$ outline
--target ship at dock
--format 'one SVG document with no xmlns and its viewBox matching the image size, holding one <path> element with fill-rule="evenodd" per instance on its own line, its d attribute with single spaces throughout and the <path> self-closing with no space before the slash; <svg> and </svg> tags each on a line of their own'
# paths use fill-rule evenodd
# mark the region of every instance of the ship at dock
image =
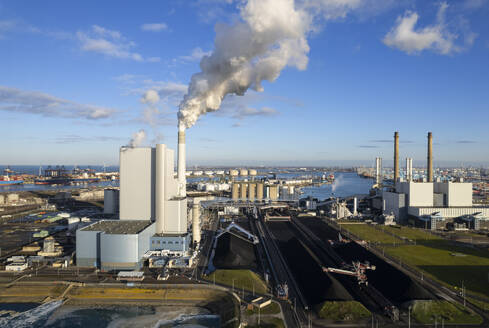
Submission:
<svg viewBox="0 0 489 328">
<path fill-rule="evenodd" d="M 11 167 L 7 167 L 4 171 L 4 175 L 0 176 L 0 186 L 16 185 L 21 184 L 24 182 L 23 177 L 15 174 L 16 173 L 9 168 Z"/>
</svg>

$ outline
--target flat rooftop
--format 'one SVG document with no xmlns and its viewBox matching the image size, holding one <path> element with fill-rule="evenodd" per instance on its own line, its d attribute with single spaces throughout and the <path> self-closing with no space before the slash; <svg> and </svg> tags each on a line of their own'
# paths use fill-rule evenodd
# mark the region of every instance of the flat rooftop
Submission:
<svg viewBox="0 0 489 328">
<path fill-rule="evenodd" d="M 81 230 L 84 231 L 99 231 L 103 232 L 107 234 L 137 234 L 147 228 L 153 222 L 144 220 L 103 220 L 86 227 Z"/>
</svg>

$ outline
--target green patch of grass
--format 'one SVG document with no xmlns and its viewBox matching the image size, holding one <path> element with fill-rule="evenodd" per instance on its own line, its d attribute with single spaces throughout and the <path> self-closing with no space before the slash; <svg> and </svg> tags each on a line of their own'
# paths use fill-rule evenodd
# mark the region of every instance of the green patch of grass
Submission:
<svg viewBox="0 0 489 328">
<path fill-rule="evenodd" d="M 246 311 L 248 315 L 256 314 L 260 313 L 261 315 L 276 314 L 280 313 L 281 311 L 281 309 L 278 303 L 274 302 L 272 302 L 272 303 L 265 307 L 259 310 L 255 307 L 254 306 L 252 310 L 248 310 Z"/>
<path fill-rule="evenodd" d="M 217 270 L 212 273 L 205 278 L 207 281 L 211 282 L 215 281 L 217 283 L 225 285 L 232 287 L 234 280 L 234 285 L 235 291 L 239 292 L 243 289 L 249 291 L 253 291 L 253 287 L 256 293 L 262 294 L 267 292 L 267 286 L 263 280 L 255 273 L 249 270 L 226 270 Z"/>
<path fill-rule="evenodd" d="M 282 320 L 283 319 L 275 318 L 263 318 L 261 321 L 260 325 L 253 325 L 247 326 L 250 328 L 285 328 L 285 326 Z"/>
<path fill-rule="evenodd" d="M 487 302 L 481 301 L 473 298 L 467 297 L 467 300 L 471 303 L 478 307 L 480 309 L 486 312 L 489 312 L 489 303 Z"/>
<path fill-rule="evenodd" d="M 441 238 L 435 235 L 431 234 L 427 232 L 422 229 L 413 228 L 404 226 L 396 227 L 387 226 L 383 226 L 381 229 L 394 234 L 402 238 L 406 238 L 406 239 L 419 241 L 420 240 L 430 240 L 441 239 Z"/>
<path fill-rule="evenodd" d="M 399 244 L 400 242 L 398 239 L 394 237 L 376 229 L 373 226 L 365 224 L 342 224 L 341 228 L 346 230 L 352 233 L 362 239 L 373 243 L 388 244 Z"/>
<path fill-rule="evenodd" d="M 453 246 L 448 241 L 442 240 L 432 240 L 427 242 L 422 245 L 405 245 L 397 247 L 386 247 L 386 253 L 397 258 L 401 258 L 403 262 L 416 267 L 424 272 L 431 277 L 451 287 L 461 287 L 462 280 L 468 290 L 481 295 L 489 296 L 489 284 L 487 284 L 487 275 L 489 271 L 489 253 L 484 250 L 480 250 L 464 247 Z M 462 254 L 465 256 L 454 256 L 454 254 Z"/>
<path fill-rule="evenodd" d="M 424 324 L 433 324 L 435 320 L 439 323 L 443 321 L 448 324 L 479 324 L 483 322 L 482 318 L 478 315 L 462 308 L 447 301 L 415 301 L 412 310 L 413 318 L 417 321 Z"/>
<path fill-rule="evenodd" d="M 335 321 L 340 321 L 353 322 L 362 319 L 370 317 L 371 313 L 360 303 L 355 301 L 344 301 L 340 302 L 334 301 L 327 301 L 320 305 L 317 312 L 321 318 L 325 319 L 329 319 Z"/>
</svg>

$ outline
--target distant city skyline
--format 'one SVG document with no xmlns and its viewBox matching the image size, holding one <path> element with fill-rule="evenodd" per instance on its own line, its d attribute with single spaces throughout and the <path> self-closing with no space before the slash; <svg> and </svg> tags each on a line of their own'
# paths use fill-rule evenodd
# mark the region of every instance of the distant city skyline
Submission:
<svg viewBox="0 0 489 328">
<path fill-rule="evenodd" d="M 413 157 L 415 167 L 423 167 L 426 161 L 426 133 L 434 132 L 434 166 L 489 166 L 489 37 L 487 27 L 489 0 L 440 1 L 391 0 L 373 1 L 322 0 L 321 17 L 314 24 L 314 31 L 307 35 L 310 50 L 306 69 L 285 68 L 274 83 L 263 82 L 264 92 L 249 91 L 244 97 L 234 96 L 226 97 L 220 111 L 203 116 L 187 133 L 188 167 L 195 165 L 214 165 L 373 166 L 375 157 L 382 157 L 386 166 L 392 165 L 394 131 L 399 131 L 401 168 L 406 157 Z M 215 23 L 234 24 L 239 19 L 240 2 L 219 0 L 173 1 L 149 1 L 144 4 L 94 1 L 75 2 L 53 1 L 48 3 L 0 0 L 0 113 L 3 125 L 0 131 L 1 165 L 73 164 L 86 165 L 118 165 L 119 146 L 127 145 L 135 132 L 144 129 L 147 135 L 143 146 L 161 142 L 176 150 L 178 105 L 186 92 L 191 75 L 199 71 L 199 61 L 214 50 Z M 307 0 L 296 0 L 298 7 Z"/>
</svg>

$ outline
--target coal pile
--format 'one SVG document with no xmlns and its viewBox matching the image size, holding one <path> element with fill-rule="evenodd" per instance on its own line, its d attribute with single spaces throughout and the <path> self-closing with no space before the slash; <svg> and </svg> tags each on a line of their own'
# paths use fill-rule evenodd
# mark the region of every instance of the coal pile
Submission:
<svg viewBox="0 0 489 328">
<path fill-rule="evenodd" d="M 367 270 L 367 275 L 369 283 L 373 286 L 393 303 L 397 304 L 401 304 L 407 301 L 426 299 L 434 299 L 433 295 L 415 281 L 405 274 L 356 243 L 350 241 L 350 243 L 338 245 L 334 249 L 339 256 L 347 263 L 354 261 L 359 261 L 363 262 L 367 261 L 376 266 L 376 271 Z M 338 239 L 338 232 L 330 227 L 325 223 L 316 219 L 308 219 L 301 222 L 308 226 L 317 236 L 325 241 L 336 236 L 336 242 Z"/>
<path fill-rule="evenodd" d="M 287 264 L 307 302 L 313 306 L 320 304 L 325 301 L 340 301 L 353 300 L 353 298 L 343 286 L 332 276 L 323 272 L 321 268 L 314 260 L 293 233 L 290 222 L 269 222 L 266 224 L 276 239 L 276 242 Z"/>
<path fill-rule="evenodd" d="M 224 233 L 218 240 L 213 261 L 214 266 L 219 269 L 246 269 L 257 270 L 257 260 L 255 247 L 252 243 L 230 233 Z"/>
</svg>

